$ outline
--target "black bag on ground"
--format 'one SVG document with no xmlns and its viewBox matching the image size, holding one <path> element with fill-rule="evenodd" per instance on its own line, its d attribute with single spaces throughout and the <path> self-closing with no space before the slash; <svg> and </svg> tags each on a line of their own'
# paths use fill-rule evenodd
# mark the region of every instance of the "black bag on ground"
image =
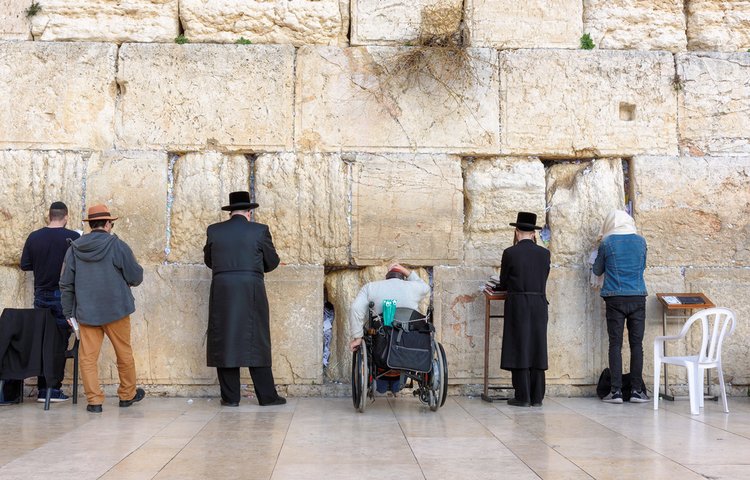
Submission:
<svg viewBox="0 0 750 480">
<path fill-rule="evenodd" d="M 605 368 L 600 375 L 597 385 L 597 395 L 600 399 L 603 398 L 611 392 L 611 373 L 609 368 Z M 622 396 L 624 401 L 629 401 L 631 397 L 632 384 L 630 372 L 622 375 Z M 645 385 L 643 387 L 643 391 L 647 391 Z"/>
<path fill-rule="evenodd" d="M 430 372 L 432 365 L 432 337 L 433 327 L 424 316 L 413 310 L 398 308 L 391 333 L 387 362 L 389 368 L 415 371 L 420 372 Z"/>
</svg>

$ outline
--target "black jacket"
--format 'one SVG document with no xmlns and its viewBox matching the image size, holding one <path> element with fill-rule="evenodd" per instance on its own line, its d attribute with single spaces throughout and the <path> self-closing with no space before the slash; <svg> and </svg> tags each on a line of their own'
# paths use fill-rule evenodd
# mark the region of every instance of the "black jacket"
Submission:
<svg viewBox="0 0 750 480">
<path fill-rule="evenodd" d="M 207 365 L 211 367 L 271 367 L 271 345 L 268 303 L 264 283 L 264 273 L 272 271 L 279 265 L 279 258 L 275 250 L 270 232 L 266 225 L 250 222 L 242 215 L 234 215 L 229 220 L 208 226 L 206 244 L 204 248 L 204 262 L 213 272 L 209 304 L 209 317 L 207 335 Z"/>
<path fill-rule="evenodd" d="M 504 322 L 501 361 L 501 368 L 506 369 L 525 368 L 548 369 L 547 342 L 548 302 L 546 296 L 546 284 L 550 269 L 550 251 L 537 245 L 532 240 L 522 240 L 517 245 L 507 248 L 503 253 L 501 264 L 500 288 L 509 292 L 504 305 Z"/>
<path fill-rule="evenodd" d="M 58 362 L 65 362 L 65 358 L 60 358 L 55 352 L 61 350 L 61 343 L 65 342 L 57 327 L 55 318 L 49 309 L 21 309 L 5 308 L 0 317 L 0 378 L 7 380 L 20 380 L 35 376 L 44 376 L 48 384 L 52 384 L 63 379 L 54 378 L 54 372 L 62 370 Z"/>
</svg>

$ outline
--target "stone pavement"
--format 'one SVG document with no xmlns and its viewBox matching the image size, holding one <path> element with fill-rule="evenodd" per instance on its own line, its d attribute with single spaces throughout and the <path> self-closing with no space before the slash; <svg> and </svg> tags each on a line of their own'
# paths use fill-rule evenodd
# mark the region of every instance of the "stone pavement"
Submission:
<svg viewBox="0 0 750 480">
<path fill-rule="evenodd" d="M 607 405 L 594 398 L 547 398 L 542 408 L 514 408 L 502 403 L 489 404 L 475 398 L 449 397 L 444 407 L 434 414 L 410 397 L 377 398 L 363 415 L 354 411 L 349 398 L 293 398 L 284 406 L 263 408 L 245 398 L 239 408 L 220 407 L 217 399 L 149 398 L 128 409 L 119 409 L 114 398 L 107 398 L 102 415 L 87 414 L 84 404 L 54 404 L 47 413 L 39 403 L 0 407 L 0 423 L 4 440 L 0 452 L 0 479 L 203 479 L 473 479 L 606 479 L 613 478 L 750 479 L 750 398 L 730 398 L 730 415 L 724 414 L 717 403 L 707 402 L 703 414 L 691 417 L 686 400 L 661 406 L 656 413 L 649 404 Z"/>
</svg>

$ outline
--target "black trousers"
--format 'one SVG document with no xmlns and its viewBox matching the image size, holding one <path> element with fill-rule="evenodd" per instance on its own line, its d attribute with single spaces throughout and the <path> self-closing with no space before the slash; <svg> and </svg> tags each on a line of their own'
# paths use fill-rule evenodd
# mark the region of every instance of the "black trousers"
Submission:
<svg viewBox="0 0 750 480">
<path fill-rule="evenodd" d="M 545 394 L 545 370 L 529 368 L 530 369 L 512 369 L 512 382 L 515 392 L 515 399 L 519 401 L 530 403 L 541 403 Z"/>
<path fill-rule="evenodd" d="M 272 402 L 278 399 L 279 397 L 276 391 L 271 367 L 248 367 L 253 383 L 256 396 L 260 405 L 264 405 Z M 227 368 L 217 367 L 217 373 L 220 385 L 222 399 L 226 402 L 235 403 L 239 403 L 241 396 L 240 371 L 240 367 Z"/>
<path fill-rule="evenodd" d="M 71 329 L 62 311 L 60 290 L 54 291 L 35 290 L 34 299 L 34 308 L 49 308 L 56 320 L 57 327 L 61 336 L 64 341 L 57 344 L 54 354 L 57 358 L 54 383 L 48 387 L 60 390 L 63 381 L 66 363 L 65 358 L 65 354 L 71 333 Z M 45 377 L 39 376 L 37 379 L 37 385 L 39 390 L 45 390 L 48 386 Z"/>
<path fill-rule="evenodd" d="M 643 349 L 642 344 L 645 327 L 645 297 L 605 297 L 607 328 L 609 339 L 609 366 L 611 374 L 611 390 L 622 389 L 622 345 L 625 324 L 627 325 L 630 350 L 630 366 L 631 388 L 642 391 L 644 385 L 642 377 L 643 363 Z"/>
</svg>

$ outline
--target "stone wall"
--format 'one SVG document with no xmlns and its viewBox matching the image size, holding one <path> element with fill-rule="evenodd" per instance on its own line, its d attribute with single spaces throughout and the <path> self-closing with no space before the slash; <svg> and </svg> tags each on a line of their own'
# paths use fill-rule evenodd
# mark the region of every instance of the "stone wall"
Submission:
<svg viewBox="0 0 750 480">
<path fill-rule="evenodd" d="M 138 289 L 132 334 L 140 382 L 165 395 L 216 395 L 215 372 L 205 366 L 205 334 L 210 271 L 202 265 L 206 226 L 227 217 L 220 209 L 232 190 L 249 190 L 260 205 L 253 220 L 268 224 L 284 265 L 268 276 L 275 379 L 290 395 L 346 394 L 349 382 L 348 319 L 350 303 L 364 283 L 382 278 L 391 260 L 411 265 L 434 289 L 422 308 L 432 305 L 437 336 L 446 348 L 452 392 L 475 392 L 482 380 L 485 336 L 483 282 L 499 270 L 503 249 L 511 244 L 516 211 L 533 211 L 548 228 L 553 264 L 547 291 L 550 303 L 548 380 L 550 394 L 589 394 L 608 358 L 603 302 L 589 286 L 588 260 L 605 215 L 614 208 L 630 208 L 648 246 L 645 379 L 652 382 L 651 342 L 663 332 L 656 292 L 697 291 L 738 312 L 741 324 L 725 346 L 725 371 L 735 393 L 747 392 L 748 374 L 750 263 L 750 1 L 557 0 L 553 1 L 456 0 L 218 0 L 61 1 L 0 0 L 0 308 L 29 306 L 33 300 L 32 276 L 17 267 L 26 234 L 43 225 L 50 202 L 63 199 L 70 208 L 70 227 L 82 230 L 84 210 L 94 203 L 107 203 L 119 218 L 115 232 L 130 244 L 147 274 Z M 490 332 L 490 381 L 507 384 L 509 376 L 499 368 L 502 321 L 493 320 Z M 322 369 L 324 301 L 335 308 L 329 367 Z M 111 386 L 118 381 L 111 347 L 106 347 L 100 363 L 102 381 Z M 685 371 L 670 369 L 670 382 L 684 386 Z M 593 51 L 579 49 L 584 32 L 595 42 Z"/>
</svg>

